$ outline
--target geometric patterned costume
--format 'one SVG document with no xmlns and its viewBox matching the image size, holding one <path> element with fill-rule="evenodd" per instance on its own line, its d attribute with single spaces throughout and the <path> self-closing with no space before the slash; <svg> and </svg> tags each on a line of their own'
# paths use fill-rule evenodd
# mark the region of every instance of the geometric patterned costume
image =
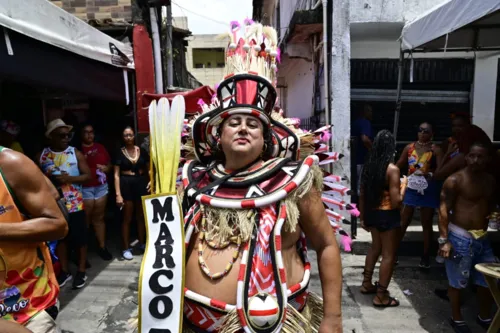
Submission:
<svg viewBox="0 0 500 333">
<path fill-rule="evenodd" d="M 355 207 L 345 202 L 343 198 L 351 192 L 342 186 L 340 177 L 329 174 L 319 166 L 338 161 L 342 154 L 328 152 L 325 134 L 330 128 L 326 127 L 313 132 L 301 131 L 296 120 L 283 118 L 282 111 L 275 107 L 277 94 L 275 88 L 276 62 L 279 58 L 276 33 L 272 28 L 246 21 L 243 38 L 237 40 L 236 36 L 240 29 L 238 22 L 232 22 L 226 65 L 226 74 L 211 105 L 202 105 L 203 112 L 185 125 L 183 167 L 178 181 L 182 182 L 186 248 L 196 241 L 212 248 L 223 248 L 232 243 L 237 245 L 237 252 L 233 260 L 240 259 L 238 279 L 236 304 L 226 304 L 218 300 L 205 297 L 186 288 L 184 306 L 184 332 L 254 332 L 258 333 L 285 332 L 316 332 L 321 322 L 323 309 L 321 298 L 307 291 L 310 278 L 310 264 L 307 257 L 307 242 L 303 232 L 296 247 L 304 266 L 304 273 L 301 283 L 287 287 L 285 269 L 281 252 L 281 236 L 283 231 L 295 231 L 299 222 L 298 200 L 314 187 L 320 192 L 333 229 L 340 237 L 345 250 L 349 250 L 349 236 L 339 225 L 344 218 L 338 211 L 345 210 L 357 215 Z M 224 120 L 234 114 L 249 114 L 259 119 L 270 133 L 271 143 L 263 156 L 243 170 L 230 171 L 225 169 L 222 161 L 217 158 L 219 129 Z M 232 266 L 232 262 L 224 272 L 211 273 L 203 259 L 203 252 L 199 250 L 199 268 L 212 280 L 223 279 Z"/>
</svg>

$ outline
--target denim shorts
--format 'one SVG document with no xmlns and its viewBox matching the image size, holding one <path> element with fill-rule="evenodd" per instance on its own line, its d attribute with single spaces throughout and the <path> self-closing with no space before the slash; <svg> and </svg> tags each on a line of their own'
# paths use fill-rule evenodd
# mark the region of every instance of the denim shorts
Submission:
<svg viewBox="0 0 500 333">
<path fill-rule="evenodd" d="M 93 187 L 84 187 L 82 193 L 83 191 L 83 199 L 86 200 L 93 200 L 101 198 L 108 194 L 108 184 L 106 183 L 107 184 L 100 185 Z"/>
<path fill-rule="evenodd" d="M 495 257 L 489 241 L 486 237 L 476 240 L 476 239 L 464 237 L 450 231 L 448 235 L 448 239 L 453 247 L 450 257 L 445 261 L 445 265 L 449 284 L 452 288 L 461 289 L 466 288 L 471 278 L 473 283 L 478 286 L 488 287 L 483 275 L 474 269 L 475 264 L 497 262 L 497 258 Z"/>
</svg>

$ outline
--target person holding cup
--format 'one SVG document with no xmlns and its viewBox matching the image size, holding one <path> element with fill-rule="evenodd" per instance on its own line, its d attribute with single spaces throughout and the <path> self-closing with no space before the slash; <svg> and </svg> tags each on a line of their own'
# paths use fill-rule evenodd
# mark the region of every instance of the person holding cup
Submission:
<svg viewBox="0 0 500 333">
<path fill-rule="evenodd" d="M 60 119 L 55 119 L 47 124 L 45 136 L 50 140 L 50 145 L 37 155 L 36 160 L 44 174 L 50 179 L 63 198 L 69 213 L 68 220 L 69 233 L 67 237 L 57 244 L 57 254 L 61 263 L 61 271 L 57 279 L 60 286 L 64 286 L 72 277 L 68 270 L 68 261 L 67 246 L 73 247 L 76 251 L 78 258 L 78 270 L 73 281 L 73 288 L 78 289 L 83 287 L 86 283 L 87 243 L 87 228 L 84 207 L 82 185 L 90 180 L 90 169 L 83 154 L 75 148 L 68 144 L 73 137 L 72 126 L 66 124 Z"/>
</svg>

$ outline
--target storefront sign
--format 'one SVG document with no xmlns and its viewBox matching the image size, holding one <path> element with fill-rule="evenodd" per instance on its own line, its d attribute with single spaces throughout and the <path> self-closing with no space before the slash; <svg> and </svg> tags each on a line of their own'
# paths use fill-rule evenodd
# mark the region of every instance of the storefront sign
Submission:
<svg viewBox="0 0 500 333">
<path fill-rule="evenodd" d="M 177 195 L 165 195 L 161 194 L 148 196 L 143 198 L 143 204 L 147 228 L 147 244 L 141 268 L 139 287 L 139 333 L 177 333 L 182 331 L 183 306 L 184 288 L 183 282 L 184 278 L 184 256 L 185 250 L 184 241 L 183 218 Z"/>
</svg>

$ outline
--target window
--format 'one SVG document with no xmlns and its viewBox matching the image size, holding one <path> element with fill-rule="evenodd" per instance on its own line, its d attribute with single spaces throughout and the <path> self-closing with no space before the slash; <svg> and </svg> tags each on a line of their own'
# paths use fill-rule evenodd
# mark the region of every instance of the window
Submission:
<svg viewBox="0 0 500 333">
<path fill-rule="evenodd" d="M 224 67 L 225 63 L 225 52 L 224 48 L 195 48 L 192 50 L 193 56 L 193 68 L 220 68 Z"/>
</svg>

